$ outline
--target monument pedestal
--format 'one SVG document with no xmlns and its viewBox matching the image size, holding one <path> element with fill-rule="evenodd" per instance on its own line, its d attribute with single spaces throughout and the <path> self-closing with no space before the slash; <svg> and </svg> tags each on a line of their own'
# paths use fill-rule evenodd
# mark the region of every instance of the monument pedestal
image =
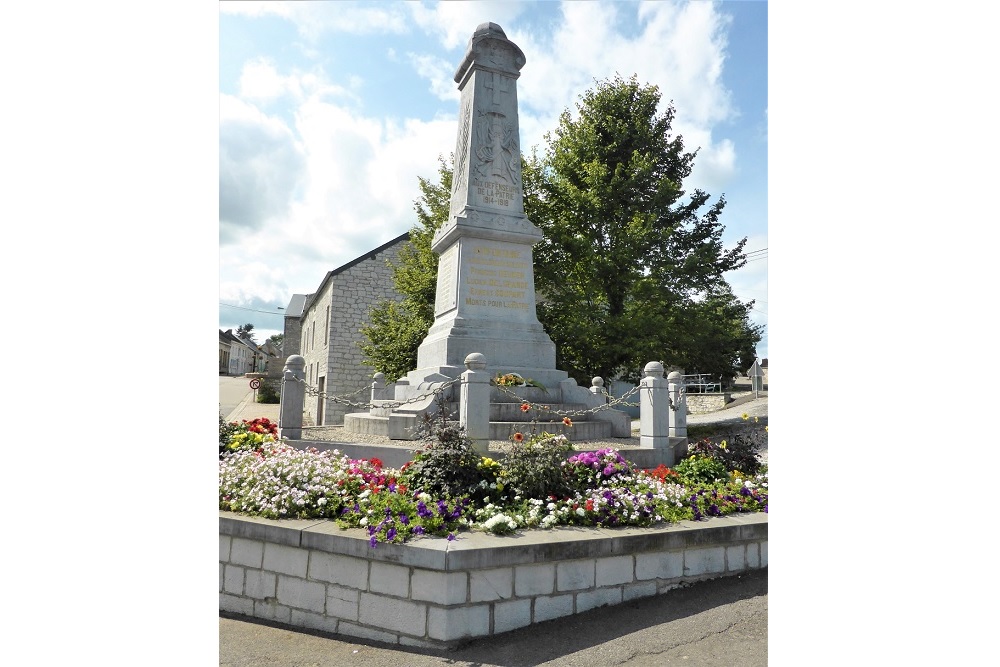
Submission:
<svg viewBox="0 0 1000 667">
<path fill-rule="evenodd" d="M 417 351 L 417 367 L 394 385 L 395 402 L 412 401 L 388 414 L 347 415 L 345 428 L 369 427 L 373 420 L 385 420 L 385 433 L 393 437 L 404 423 L 416 425 L 418 415 L 435 410 L 433 391 L 464 373 L 466 357 L 474 353 L 483 354 L 492 376 L 514 373 L 543 385 L 549 391 L 542 404 L 554 406 L 577 404 L 593 408 L 604 403 L 555 367 L 556 347 L 536 317 L 532 246 L 543 238 L 541 230 L 526 217 L 523 204 L 516 81 L 525 62 L 524 54 L 495 23 L 484 23 L 477 27 L 454 77 L 461 93 L 449 218 L 435 234 L 431 247 L 439 256 L 435 303 L 435 320 Z M 628 437 L 631 423 L 626 414 L 605 409 L 589 436 L 574 432 L 574 437 Z M 525 422 L 505 422 L 500 416 L 505 400 L 491 401 L 491 423 L 508 424 L 490 432 L 507 440 L 511 423 L 520 428 Z M 443 400 L 456 402 L 459 396 L 453 385 Z M 562 429 L 561 419 L 550 424 L 551 429 Z"/>
</svg>

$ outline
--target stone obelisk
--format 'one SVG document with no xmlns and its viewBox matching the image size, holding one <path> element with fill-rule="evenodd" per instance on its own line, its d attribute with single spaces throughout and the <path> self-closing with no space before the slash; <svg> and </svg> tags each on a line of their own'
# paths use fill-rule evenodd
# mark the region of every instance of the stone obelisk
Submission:
<svg viewBox="0 0 1000 667">
<path fill-rule="evenodd" d="M 472 352 L 484 353 L 491 372 L 515 372 L 550 386 L 567 378 L 567 373 L 555 369 L 555 346 L 536 317 L 532 248 L 542 237 L 542 233 L 524 214 L 516 82 L 526 57 L 496 23 L 482 23 L 475 31 L 454 77 L 461 94 L 449 219 L 434 236 L 432 248 L 439 256 L 434 322 L 418 350 L 417 369 L 406 376 L 411 383 L 446 377 L 455 378 L 464 370 L 464 358 Z"/>
</svg>

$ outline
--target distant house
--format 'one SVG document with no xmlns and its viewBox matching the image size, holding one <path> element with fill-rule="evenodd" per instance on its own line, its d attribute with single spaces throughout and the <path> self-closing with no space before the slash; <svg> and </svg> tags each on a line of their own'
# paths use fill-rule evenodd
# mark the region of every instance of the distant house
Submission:
<svg viewBox="0 0 1000 667">
<path fill-rule="evenodd" d="M 226 333 L 219 329 L 219 375 L 229 375 L 229 363 L 231 352 L 232 340 Z"/>
<path fill-rule="evenodd" d="M 220 374 L 235 376 L 243 375 L 248 372 L 253 372 L 258 363 L 262 366 L 262 352 L 253 342 L 239 336 L 230 329 L 225 332 L 220 331 Z M 228 363 L 225 372 L 223 371 L 222 360 L 226 354 Z M 228 343 L 228 349 L 224 349 L 226 343 Z"/>
<path fill-rule="evenodd" d="M 308 386 L 332 396 L 339 396 L 356 403 L 367 403 L 371 397 L 368 391 L 358 391 L 370 384 L 374 369 L 362 363 L 362 353 L 357 344 L 365 340 L 359 329 L 367 324 L 370 309 L 383 299 L 401 300 L 402 296 L 395 290 L 388 262 L 396 262 L 401 248 L 410 236 L 405 233 L 346 264 L 327 273 L 314 294 L 294 294 L 286 307 L 283 352 L 286 357 L 297 353 L 305 358 L 305 380 Z M 304 422 L 319 425 L 343 424 L 344 414 L 360 409 L 307 393 L 304 409 Z"/>
</svg>

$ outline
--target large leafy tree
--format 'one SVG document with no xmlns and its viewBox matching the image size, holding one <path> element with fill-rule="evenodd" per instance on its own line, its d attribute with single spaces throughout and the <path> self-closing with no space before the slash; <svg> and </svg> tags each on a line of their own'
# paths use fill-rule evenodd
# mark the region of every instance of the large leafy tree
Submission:
<svg viewBox="0 0 1000 667">
<path fill-rule="evenodd" d="M 525 210 L 529 218 L 541 228 L 545 237 L 534 249 L 536 287 L 540 295 L 537 314 L 557 347 L 557 365 L 581 383 L 593 376 L 637 378 L 645 362 L 655 359 L 693 371 L 727 375 L 737 370 L 739 356 L 760 340 L 760 333 L 745 315 L 750 304 L 740 304 L 729 290 L 723 274 L 745 265 L 744 239 L 728 250 L 721 243 L 724 196 L 710 203 L 710 195 L 697 188 L 688 195 L 682 184 L 692 171 L 696 152 L 686 152 L 682 137 L 672 135 L 673 105 L 661 110 L 658 88 L 618 77 L 600 82 L 582 95 L 575 117 L 565 110 L 554 133 L 546 136 L 547 150 L 524 162 Z"/>
<path fill-rule="evenodd" d="M 420 198 L 413 203 L 418 222 L 410 231 L 408 240 L 401 249 L 395 263 L 390 262 L 395 289 L 403 296 L 401 301 L 384 300 L 373 307 L 369 314 L 369 323 L 360 330 L 366 339 L 360 344 L 365 363 L 384 373 L 388 382 L 392 382 L 416 367 L 418 348 L 434 321 L 434 306 L 438 257 L 430 247 L 434 233 L 448 218 L 452 182 L 452 169 L 443 157 L 439 156 L 438 183 L 419 177 Z"/>
</svg>

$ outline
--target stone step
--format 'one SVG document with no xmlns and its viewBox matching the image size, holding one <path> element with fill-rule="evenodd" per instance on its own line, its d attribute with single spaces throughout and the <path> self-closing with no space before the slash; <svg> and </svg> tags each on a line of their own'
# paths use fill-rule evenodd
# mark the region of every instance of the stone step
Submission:
<svg viewBox="0 0 1000 667">
<path fill-rule="evenodd" d="M 490 420 L 490 440 L 510 440 L 516 431 L 522 433 L 526 438 L 545 432 L 555 435 L 563 434 L 572 441 L 599 440 L 611 437 L 612 428 L 609 422 L 595 420 L 587 421 L 572 419 L 572 426 L 566 426 L 560 418 L 549 421 L 511 420 Z M 344 427 L 346 431 L 365 434 L 389 436 L 389 417 L 374 416 L 368 413 L 350 413 L 345 416 Z"/>
<path fill-rule="evenodd" d="M 590 414 L 573 414 L 582 413 L 588 408 L 584 404 L 570 403 L 540 403 L 535 405 L 541 405 L 549 409 L 532 408 L 525 412 L 521 410 L 522 403 L 504 402 L 490 402 L 490 422 L 526 422 L 536 420 L 541 422 L 560 421 L 567 412 L 573 421 L 590 421 Z M 450 401 L 446 406 L 451 415 L 459 414 L 459 403 Z"/>
<path fill-rule="evenodd" d="M 580 421 L 572 420 L 572 426 L 565 425 L 561 420 L 556 421 L 490 421 L 490 440 L 510 440 L 516 432 L 520 432 L 526 439 L 544 432 L 553 435 L 565 435 L 570 441 L 603 440 L 611 437 L 612 426 L 609 422 L 601 421 Z"/>
</svg>

